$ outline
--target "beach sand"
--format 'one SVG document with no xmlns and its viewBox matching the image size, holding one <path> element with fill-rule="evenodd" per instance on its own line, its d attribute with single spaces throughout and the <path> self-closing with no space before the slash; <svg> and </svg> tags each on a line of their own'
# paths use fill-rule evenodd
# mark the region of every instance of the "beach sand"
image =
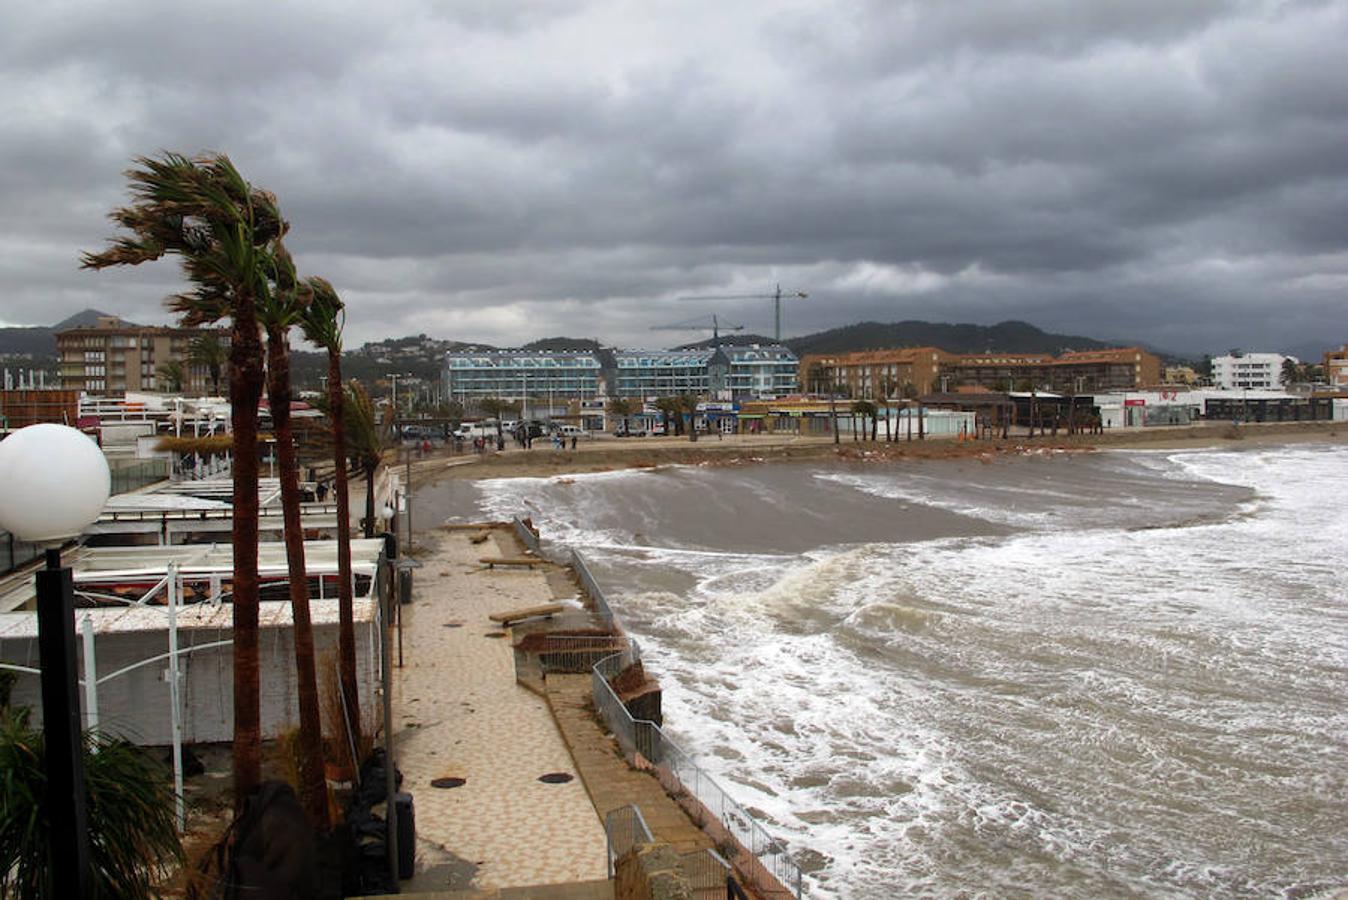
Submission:
<svg viewBox="0 0 1348 900">
<path fill-rule="evenodd" d="M 536 477 L 672 465 L 745 465 L 772 461 L 839 458 L 884 460 L 962 458 L 1057 451 L 1088 452 L 1103 448 L 1171 450 L 1221 446 L 1235 447 L 1313 442 L 1348 443 L 1348 422 L 1308 422 L 1231 425 L 1219 422 L 1188 427 L 1115 430 L 1100 435 L 1012 436 L 1006 439 L 959 441 L 948 436 L 916 441 L 855 441 L 846 436 L 835 446 L 831 437 L 771 435 L 700 436 L 696 443 L 684 437 L 613 439 L 606 436 L 580 443 L 576 450 L 554 450 L 540 442 L 533 450 L 511 448 L 501 453 L 450 456 L 432 455 L 413 461 L 413 482 L 420 484 L 446 479 Z"/>
</svg>

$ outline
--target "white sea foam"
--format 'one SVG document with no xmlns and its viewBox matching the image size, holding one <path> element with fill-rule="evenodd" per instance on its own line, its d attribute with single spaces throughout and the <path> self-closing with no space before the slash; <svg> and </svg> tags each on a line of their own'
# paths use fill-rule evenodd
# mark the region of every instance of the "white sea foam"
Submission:
<svg viewBox="0 0 1348 900">
<path fill-rule="evenodd" d="M 660 537 L 659 511 L 605 491 L 548 494 L 547 520 L 588 550 L 626 625 L 642 640 L 648 667 L 663 680 L 668 727 L 735 797 L 761 811 L 794 848 L 817 852 L 810 896 L 864 898 L 902 894 L 1000 896 L 1026 890 L 1069 897 L 1139 894 L 1190 896 L 1314 893 L 1348 868 L 1340 811 L 1348 790 L 1348 719 L 1341 699 L 1348 688 L 1348 498 L 1342 449 L 1294 449 L 1167 452 L 1026 463 L 1069 470 L 1017 469 L 942 483 L 942 469 L 922 480 L 877 473 L 815 472 L 814 477 L 862 493 L 1000 522 L 1015 531 L 899 543 L 821 546 L 802 554 L 719 552 L 631 543 L 632 532 Z M 698 490 L 753 491 L 753 475 L 698 473 Z M 772 501 L 789 510 L 790 494 Z"/>
</svg>

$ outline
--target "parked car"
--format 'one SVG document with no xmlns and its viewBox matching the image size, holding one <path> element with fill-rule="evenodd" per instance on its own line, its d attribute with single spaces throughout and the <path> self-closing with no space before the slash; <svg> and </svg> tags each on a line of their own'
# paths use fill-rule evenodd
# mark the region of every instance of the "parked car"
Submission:
<svg viewBox="0 0 1348 900">
<path fill-rule="evenodd" d="M 613 433 L 615 437 L 642 437 L 646 436 L 647 432 L 644 426 L 636 423 L 621 423 Z"/>
<path fill-rule="evenodd" d="M 654 423 L 650 429 L 650 434 L 653 436 L 661 436 L 667 434 L 667 429 L 664 423 Z"/>
</svg>

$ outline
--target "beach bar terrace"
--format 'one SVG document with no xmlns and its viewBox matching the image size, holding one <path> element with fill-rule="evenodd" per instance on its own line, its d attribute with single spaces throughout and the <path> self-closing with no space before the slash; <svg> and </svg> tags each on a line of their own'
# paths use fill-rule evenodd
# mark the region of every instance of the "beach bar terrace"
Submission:
<svg viewBox="0 0 1348 900">
<path fill-rule="evenodd" d="M 86 676 L 80 695 L 86 722 L 145 746 L 171 743 L 173 710 L 166 671 L 176 666 L 181 693 L 179 716 L 183 743 L 231 741 L 232 737 L 232 609 L 229 601 L 233 550 L 223 546 L 81 548 L 66 555 L 75 571 L 76 625 L 81 637 L 80 672 L 94 674 L 92 692 Z M 260 608 L 263 737 L 274 738 L 298 722 L 290 604 L 284 599 L 288 577 L 283 544 L 261 544 L 259 559 L 264 598 Z M 352 541 L 358 681 L 363 708 L 372 708 L 378 673 L 380 601 L 386 599 L 392 583 L 382 539 Z M 15 578 L 0 589 L 0 661 L 18 676 L 12 691 L 12 703 L 29 706 L 40 719 L 37 627 L 32 576 Z M 316 541 L 305 545 L 317 658 L 335 657 L 338 623 L 336 541 Z"/>
</svg>

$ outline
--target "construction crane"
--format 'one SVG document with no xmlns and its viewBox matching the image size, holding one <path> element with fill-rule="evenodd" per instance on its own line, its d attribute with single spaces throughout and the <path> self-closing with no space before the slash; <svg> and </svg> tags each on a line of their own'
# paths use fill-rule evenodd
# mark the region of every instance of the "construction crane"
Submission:
<svg viewBox="0 0 1348 900">
<path fill-rule="evenodd" d="M 707 330 L 709 321 L 713 336 L 714 345 L 719 346 L 719 331 L 723 328 L 728 331 L 740 331 L 744 329 L 744 325 L 732 325 L 720 326 L 718 318 L 715 314 L 708 316 L 698 317 L 694 319 L 665 325 L 652 326 L 650 330 Z"/>
<path fill-rule="evenodd" d="M 774 303 L 774 340 L 780 343 L 781 339 L 781 301 L 784 296 L 791 297 L 806 298 L 810 295 L 803 291 L 788 292 L 784 294 L 779 282 L 773 293 L 760 294 L 717 295 L 685 297 L 677 298 L 681 301 L 708 301 L 750 299 L 772 299 Z"/>
</svg>

